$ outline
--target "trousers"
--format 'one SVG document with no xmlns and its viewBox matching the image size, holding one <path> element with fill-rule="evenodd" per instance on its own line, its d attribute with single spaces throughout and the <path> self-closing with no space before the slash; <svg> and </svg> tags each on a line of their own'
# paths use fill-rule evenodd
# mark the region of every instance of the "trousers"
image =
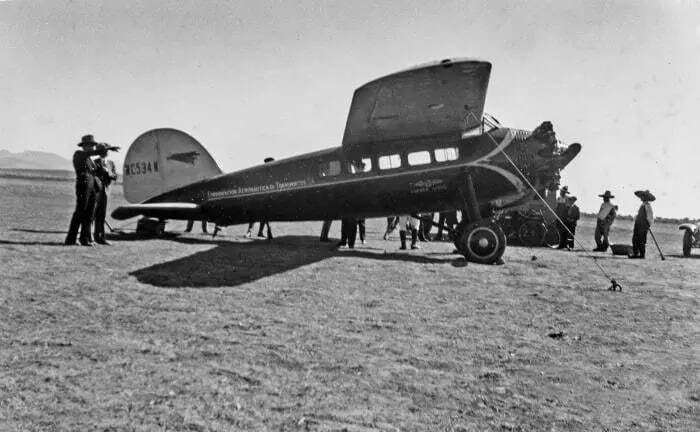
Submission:
<svg viewBox="0 0 700 432">
<path fill-rule="evenodd" d="M 596 227 L 594 234 L 594 238 L 596 245 L 596 249 L 602 250 L 604 251 L 608 249 L 609 243 L 608 237 L 610 228 L 610 224 L 601 219 L 597 219 Z"/>
<path fill-rule="evenodd" d="M 78 229 L 80 229 L 80 243 L 83 244 L 92 242 L 91 233 L 91 224 L 95 208 L 96 195 L 95 186 L 95 177 L 89 174 L 85 174 L 77 176 L 75 185 L 76 195 L 76 205 L 71 219 L 67 236 L 65 240 L 65 244 L 72 244 L 76 242 L 76 238 L 78 234 Z"/>
</svg>

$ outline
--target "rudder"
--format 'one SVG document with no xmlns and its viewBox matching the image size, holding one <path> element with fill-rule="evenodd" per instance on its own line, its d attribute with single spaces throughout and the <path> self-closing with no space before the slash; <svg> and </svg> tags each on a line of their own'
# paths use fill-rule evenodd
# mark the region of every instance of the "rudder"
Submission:
<svg viewBox="0 0 700 432">
<path fill-rule="evenodd" d="M 128 150 L 125 158 L 123 170 L 123 189 L 126 200 L 131 203 L 137 203 L 185 185 L 216 176 L 223 173 L 212 157 L 196 139 L 184 132 L 170 128 L 160 128 L 148 131 L 139 136 L 131 145 Z"/>
</svg>

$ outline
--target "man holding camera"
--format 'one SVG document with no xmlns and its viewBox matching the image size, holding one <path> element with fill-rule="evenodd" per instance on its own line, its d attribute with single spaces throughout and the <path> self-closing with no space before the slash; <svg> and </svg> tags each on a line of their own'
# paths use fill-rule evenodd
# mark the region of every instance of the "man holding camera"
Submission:
<svg viewBox="0 0 700 432">
<path fill-rule="evenodd" d="M 82 149 L 75 152 L 73 156 L 73 164 L 76 176 L 76 206 L 70 222 L 69 230 L 64 245 L 77 245 L 76 239 L 80 228 L 79 243 L 84 246 L 94 246 L 91 236 L 91 223 L 94 216 L 98 189 L 102 189 L 102 184 L 97 175 L 97 164 L 90 158 L 104 151 L 96 148 L 98 144 L 92 135 L 84 135 L 78 145 Z M 109 150 L 117 151 L 120 147 L 110 147 Z"/>
</svg>

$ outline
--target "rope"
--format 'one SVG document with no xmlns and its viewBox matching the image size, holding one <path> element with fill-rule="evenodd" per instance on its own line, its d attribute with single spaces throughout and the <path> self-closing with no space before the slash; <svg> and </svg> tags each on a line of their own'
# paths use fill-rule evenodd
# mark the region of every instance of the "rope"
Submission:
<svg viewBox="0 0 700 432">
<path fill-rule="evenodd" d="M 562 220 L 551 207 L 516 165 L 503 149 L 500 149 L 500 152 L 513 167 L 525 182 L 532 190 L 556 219 L 572 237 L 577 244 L 586 252 L 590 252 L 576 237 L 569 229 Z M 590 258 L 592 258 L 594 263 L 608 280 L 612 283 L 611 287 L 609 289 L 614 291 L 617 287 L 621 291 L 622 288 L 619 284 L 604 268 L 595 258 L 589 255 Z M 498 144 L 494 138 L 489 133 L 485 134 L 490 138 L 494 145 L 498 148 Z M 512 133 L 509 128 L 507 133 Z"/>
</svg>

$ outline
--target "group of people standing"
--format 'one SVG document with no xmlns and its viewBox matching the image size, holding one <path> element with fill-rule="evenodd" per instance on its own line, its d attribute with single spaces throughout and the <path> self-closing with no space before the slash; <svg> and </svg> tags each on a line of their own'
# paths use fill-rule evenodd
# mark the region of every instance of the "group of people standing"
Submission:
<svg viewBox="0 0 700 432">
<path fill-rule="evenodd" d="M 641 259 L 645 258 L 647 234 L 654 222 L 653 210 L 650 203 L 655 200 L 655 196 L 648 190 L 639 190 L 634 193 L 642 202 L 634 221 L 632 244 L 632 253 L 629 258 Z M 556 213 L 563 225 L 559 223 L 561 243 L 558 248 L 573 248 L 573 238 L 575 234 L 577 222 L 580 216 L 580 211 L 575 205 L 576 197 L 568 196 L 568 186 L 560 188 L 560 195 L 557 199 Z M 610 229 L 617 215 L 618 206 L 610 202 L 615 196 L 607 189 L 603 194 L 597 195 L 603 199 L 597 215 L 594 239 L 596 246 L 594 252 L 606 252 L 610 246 L 609 239 Z"/>
<path fill-rule="evenodd" d="M 398 228 L 401 243 L 400 250 L 408 249 L 408 236 L 410 232 L 411 238 L 410 249 L 420 249 L 418 241 L 426 242 L 434 240 L 443 240 L 442 232 L 445 225 L 452 227 L 457 224 L 457 211 L 450 212 L 440 213 L 440 218 L 438 231 L 435 237 L 431 238 L 430 231 L 432 227 L 433 213 L 421 214 L 419 218 L 408 215 L 394 216 L 387 217 L 387 224 L 383 239 L 388 240 L 391 233 Z M 359 240 L 365 245 L 366 226 L 364 218 L 343 217 L 341 221 L 341 238 L 336 247 L 347 247 L 353 249 L 359 233 Z M 330 242 L 329 235 L 332 220 L 325 220 L 322 225 L 320 241 L 325 242 Z"/>
<path fill-rule="evenodd" d="M 118 151 L 120 147 L 112 146 L 106 143 L 97 143 L 92 135 L 84 135 L 78 145 L 81 149 L 76 151 L 73 156 L 73 165 L 76 176 L 76 205 L 70 223 L 68 232 L 64 244 L 71 245 L 94 246 L 95 243 L 109 245 L 105 237 L 104 227 L 110 186 L 117 178 L 115 166 L 107 157 L 109 151 Z M 91 229 L 94 221 L 94 237 Z"/>
</svg>

